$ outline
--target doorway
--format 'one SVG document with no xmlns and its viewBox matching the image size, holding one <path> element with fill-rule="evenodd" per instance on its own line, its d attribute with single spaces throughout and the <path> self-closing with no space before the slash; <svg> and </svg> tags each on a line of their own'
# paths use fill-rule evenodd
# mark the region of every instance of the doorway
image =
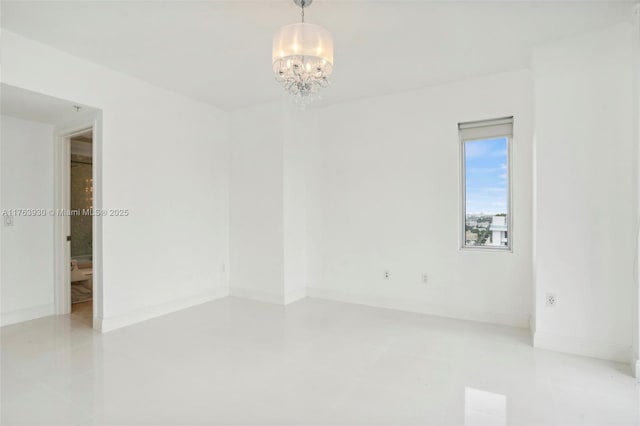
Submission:
<svg viewBox="0 0 640 426">
<path fill-rule="evenodd" d="M 70 315 L 72 306 L 71 285 L 71 240 L 71 216 L 72 212 L 70 196 L 71 156 L 71 139 L 84 143 L 82 157 L 89 157 L 91 164 L 81 190 L 88 194 L 87 201 L 94 210 L 101 206 L 101 145 L 102 111 L 98 108 L 0 83 L 2 119 L 2 177 L 3 187 L 0 193 L 0 205 L 4 211 L 2 227 L 2 247 L 0 265 L 2 271 L 1 292 L 6 296 L 0 309 L 0 326 L 8 325 L 53 315 Z M 74 252 L 80 271 L 84 273 L 91 271 L 90 298 L 85 295 L 92 319 L 86 323 L 100 330 L 102 314 L 101 267 L 101 250 L 102 218 L 88 216 L 83 219 L 89 224 L 84 236 L 75 231 L 77 242 L 84 242 L 84 247 Z M 88 162 L 85 158 L 75 158 L 73 163 Z"/>
<path fill-rule="evenodd" d="M 99 214 L 99 166 L 98 149 L 100 141 L 99 116 L 93 119 L 58 133 L 56 140 L 55 158 L 56 166 L 55 193 L 56 214 L 55 233 L 56 246 L 55 267 L 55 296 L 56 314 L 61 315 L 69 314 L 72 322 L 101 330 L 101 307 L 100 256 L 101 218 Z"/>
<path fill-rule="evenodd" d="M 70 276 L 71 318 L 88 326 L 93 327 L 93 225 L 92 221 L 93 213 L 93 128 L 70 137 L 69 178 L 69 213 Z"/>
</svg>

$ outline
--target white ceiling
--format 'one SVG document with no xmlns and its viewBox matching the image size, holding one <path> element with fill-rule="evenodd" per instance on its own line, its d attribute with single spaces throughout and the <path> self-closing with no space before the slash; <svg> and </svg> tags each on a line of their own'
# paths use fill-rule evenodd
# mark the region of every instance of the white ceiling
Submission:
<svg viewBox="0 0 640 426">
<path fill-rule="evenodd" d="M 14 87 L 3 83 L 0 86 L 0 113 L 7 116 L 56 125 L 67 123 L 96 111 L 96 109 L 76 103 L 72 101 L 56 98 Z M 81 106 L 81 110 L 77 112 L 73 105 Z"/>
<path fill-rule="evenodd" d="M 222 1 L 2 1 L 2 27 L 38 41 L 227 110 L 277 99 L 283 94 L 271 74 L 271 43 L 273 34 L 280 26 L 298 21 L 300 13 L 291 0 Z M 323 25 L 333 33 L 335 47 L 335 68 L 332 86 L 325 91 L 325 103 L 370 96 L 463 79 L 495 72 L 529 67 L 531 48 L 536 44 L 603 27 L 612 23 L 631 19 L 632 2 L 462 2 L 316 0 L 306 12 L 307 21 Z"/>
</svg>

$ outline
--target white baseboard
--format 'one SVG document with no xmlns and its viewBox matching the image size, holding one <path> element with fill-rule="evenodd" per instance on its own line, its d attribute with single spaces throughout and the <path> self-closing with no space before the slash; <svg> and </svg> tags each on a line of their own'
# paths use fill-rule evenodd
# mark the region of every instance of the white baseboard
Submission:
<svg viewBox="0 0 640 426">
<path fill-rule="evenodd" d="M 502 314 L 482 312 L 475 312 L 465 309 L 459 309 L 455 310 L 429 304 L 428 302 L 422 301 L 402 299 L 394 299 L 382 297 L 348 293 L 338 291 L 315 288 L 307 288 L 307 296 L 310 297 L 363 305 L 397 310 L 443 317 L 496 324 L 527 329 L 529 325 L 529 319 L 528 315 L 523 315 L 519 318 L 515 318 Z"/>
<path fill-rule="evenodd" d="M 280 305 L 287 305 L 303 298 L 306 297 L 306 289 L 299 289 L 291 291 L 283 295 L 251 289 L 235 287 L 231 287 L 230 292 L 231 296 Z"/>
<path fill-rule="evenodd" d="M 616 362 L 629 363 L 632 348 L 627 345 L 582 339 L 577 337 L 560 335 L 549 333 L 542 333 L 537 330 L 534 334 L 533 343 L 534 347 L 538 348 L 602 359 Z"/>
<path fill-rule="evenodd" d="M 636 359 L 631 361 L 631 374 L 633 374 L 633 378 L 634 377 L 640 381 L 640 359 Z"/>
<path fill-rule="evenodd" d="M 291 303 L 295 302 L 304 298 L 307 296 L 306 288 L 300 288 L 302 289 L 293 290 L 289 292 L 286 293 L 284 297 L 284 304 L 287 305 Z"/>
<path fill-rule="evenodd" d="M 4 326 L 22 322 L 48 316 L 54 315 L 55 311 L 55 307 L 53 303 L 51 303 L 17 310 L 8 312 L 2 312 L 0 316 L 0 326 Z"/>
<path fill-rule="evenodd" d="M 263 291 L 245 288 L 235 287 L 232 286 L 230 289 L 230 296 L 248 299 L 263 302 L 276 304 L 283 305 L 283 295 L 274 293 L 266 292 Z"/>
<path fill-rule="evenodd" d="M 632 352 L 632 355 L 630 360 L 630 364 L 633 377 L 635 377 L 640 383 L 640 353 L 638 352 L 640 349 L 636 346 Z"/>
<path fill-rule="evenodd" d="M 101 317 L 93 317 L 92 326 L 93 329 L 99 332 L 103 332 L 104 331 L 103 320 Z"/>
<path fill-rule="evenodd" d="M 529 331 L 529 333 L 532 340 L 533 338 L 536 328 L 535 323 L 535 319 L 533 315 L 530 315 L 528 319 Z"/>
<path fill-rule="evenodd" d="M 225 297 L 229 295 L 229 287 L 223 286 L 207 292 L 186 298 L 148 307 L 142 309 L 127 313 L 105 318 L 94 318 L 94 329 L 102 332 L 106 332 L 130 325 L 197 305 L 217 299 Z"/>
</svg>

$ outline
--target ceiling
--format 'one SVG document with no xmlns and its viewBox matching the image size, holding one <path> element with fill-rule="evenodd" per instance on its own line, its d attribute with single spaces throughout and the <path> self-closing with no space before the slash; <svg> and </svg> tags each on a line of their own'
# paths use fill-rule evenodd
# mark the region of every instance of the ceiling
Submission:
<svg viewBox="0 0 640 426">
<path fill-rule="evenodd" d="M 94 130 L 90 129 L 85 132 L 78 134 L 74 134 L 74 135 L 71 139 L 72 143 L 74 142 L 87 143 L 92 143 L 93 137 L 93 131 Z"/>
<path fill-rule="evenodd" d="M 271 74 L 271 43 L 273 34 L 280 26 L 299 21 L 299 9 L 289 0 L 222 1 L 2 1 L 1 26 L 26 37 L 227 110 L 278 99 L 284 95 Z M 335 69 L 331 88 L 326 90 L 322 104 L 394 92 L 503 71 L 529 67 L 532 46 L 552 40 L 604 27 L 613 23 L 631 19 L 633 2 L 466 2 L 317 0 L 306 12 L 306 21 L 325 26 L 333 34 L 335 47 Z"/>
<path fill-rule="evenodd" d="M 70 153 L 73 155 L 78 155 L 84 157 L 92 157 L 92 147 L 93 131 L 94 130 L 90 129 L 83 133 L 77 134 L 70 138 Z"/>
<path fill-rule="evenodd" d="M 0 112 L 4 115 L 30 121 L 34 121 L 56 125 L 61 125 L 85 116 L 96 111 L 96 109 L 76 103 L 72 101 L 56 98 L 4 84 L 0 84 Z M 78 112 L 74 106 L 79 106 L 82 108 Z"/>
</svg>

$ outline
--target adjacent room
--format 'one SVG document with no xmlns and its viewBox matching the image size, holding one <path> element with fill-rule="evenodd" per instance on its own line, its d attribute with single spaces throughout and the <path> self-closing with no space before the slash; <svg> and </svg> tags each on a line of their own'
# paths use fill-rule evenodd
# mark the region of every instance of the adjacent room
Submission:
<svg viewBox="0 0 640 426">
<path fill-rule="evenodd" d="M 32 1 L 0 0 L 0 115 L 0 425 L 640 425 L 640 4 L 636 1 L 484 1 L 374 0 Z"/>
<path fill-rule="evenodd" d="M 83 318 L 88 325 L 92 326 L 93 317 L 92 312 L 93 281 L 92 276 L 92 215 L 82 213 L 92 209 L 93 191 L 92 156 L 92 129 L 70 137 L 70 167 L 69 198 L 70 220 L 69 229 L 71 258 L 70 265 L 71 300 L 72 306 L 71 314 Z"/>
</svg>

